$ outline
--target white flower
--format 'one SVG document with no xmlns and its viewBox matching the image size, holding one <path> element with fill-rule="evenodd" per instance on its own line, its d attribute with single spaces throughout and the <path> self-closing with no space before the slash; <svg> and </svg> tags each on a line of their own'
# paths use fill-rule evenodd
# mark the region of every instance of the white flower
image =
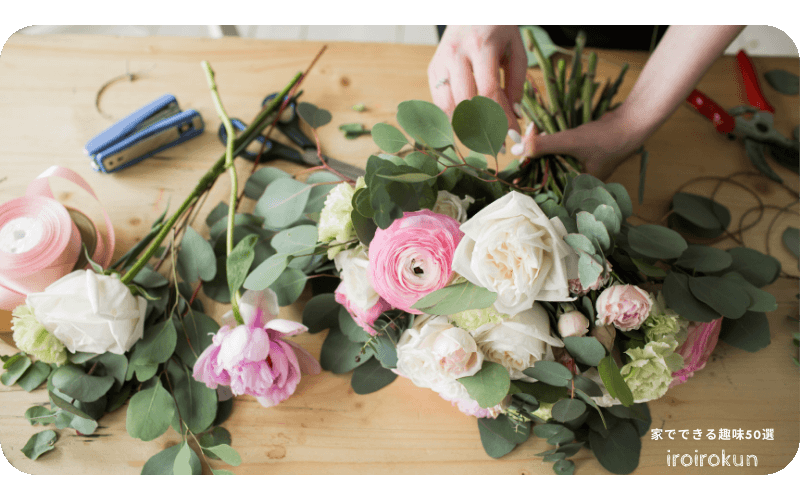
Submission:
<svg viewBox="0 0 800 500">
<path fill-rule="evenodd" d="M 438 392 L 452 392 L 453 382 L 461 386 L 455 379 L 473 375 L 479 371 L 483 362 L 483 355 L 479 350 L 475 341 L 467 331 L 451 325 L 444 316 L 431 317 L 424 315 L 419 317 L 413 328 L 405 331 L 402 335 L 397 347 L 397 369 L 400 374 L 408 378 L 417 386 L 432 389 Z"/>
<path fill-rule="evenodd" d="M 474 332 L 474 336 L 479 347 L 487 360 L 501 364 L 508 369 L 512 379 L 530 379 L 521 372 L 536 362 L 552 355 L 550 346 L 564 347 L 563 342 L 551 334 L 549 321 L 547 313 L 541 305 L 535 303 L 532 308 L 522 312 L 501 323 L 484 325 Z"/>
<path fill-rule="evenodd" d="M 340 274 L 347 298 L 352 304 L 365 311 L 371 309 L 378 301 L 380 297 L 371 284 L 367 270 L 369 266 L 368 250 L 362 244 L 353 249 L 340 251 L 334 258 L 335 265 Z"/>
<path fill-rule="evenodd" d="M 344 248 L 341 244 L 357 237 L 351 220 L 352 200 L 355 191 L 365 186 L 363 177 L 358 178 L 355 188 L 344 182 L 340 183 L 329 192 L 325 200 L 323 209 L 320 214 L 320 220 L 318 226 L 318 236 L 320 242 L 331 244 L 327 255 L 331 259 Z"/>
<path fill-rule="evenodd" d="M 585 336 L 589 332 L 590 322 L 581 312 L 574 310 L 562 314 L 558 319 L 557 325 L 559 333 L 562 337 L 578 336 L 579 337 Z"/>
<path fill-rule="evenodd" d="M 483 209 L 459 228 L 465 235 L 454 253 L 453 270 L 472 282 L 499 294 L 494 306 L 499 312 L 513 315 L 530 308 L 535 301 L 570 301 L 568 280 L 577 278 L 577 254 L 562 239 L 568 233 L 557 216 L 550 220 L 531 198 L 517 192 L 511 192 Z"/>
<path fill-rule="evenodd" d="M 124 354 L 142 337 L 144 317 L 147 303 L 143 297 L 134 297 L 126 285 L 116 276 L 100 275 L 88 270 L 80 270 L 67 275 L 50 285 L 42 292 L 29 294 L 25 303 L 31 307 L 37 320 L 50 332 L 63 343 L 70 352 L 79 352 Z"/>
<path fill-rule="evenodd" d="M 466 222 L 467 218 L 467 210 L 470 204 L 476 200 L 468 195 L 463 199 L 446 191 L 438 191 L 437 199 L 433 208 L 434 213 L 446 215 L 454 219 L 460 223 Z"/>
</svg>

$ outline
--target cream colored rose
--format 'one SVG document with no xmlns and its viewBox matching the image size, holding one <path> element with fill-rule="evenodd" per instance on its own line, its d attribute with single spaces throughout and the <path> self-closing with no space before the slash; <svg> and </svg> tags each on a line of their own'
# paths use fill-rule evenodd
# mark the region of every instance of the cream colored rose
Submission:
<svg viewBox="0 0 800 500">
<path fill-rule="evenodd" d="M 454 252 L 453 270 L 472 282 L 499 294 L 494 305 L 498 312 L 514 315 L 530 308 L 535 301 L 570 301 L 569 280 L 577 277 L 577 254 L 562 239 L 568 233 L 557 216 L 550 220 L 531 198 L 516 192 L 511 192 L 483 209 L 459 228 L 465 235 Z"/>
<path fill-rule="evenodd" d="M 31 307 L 37 320 L 72 352 L 106 353 L 124 354 L 142 337 L 144 318 L 147 303 L 143 297 L 134 297 L 126 285 L 116 276 L 99 275 L 87 269 L 73 272 L 50 285 L 42 292 L 29 294 L 25 303 Z"/>
<path fill-rule="evenodd" d="M 563 347 L 563 342 L 551 334 L 549 321 L 547 313 L 541 305 L 535 303 L 532 308 L 522 312 L 498 324 L 491 324 L 485 325 L 474 332 L 474 336 L 479 347 L 487 360 L 501 364 L 508 369 L 512 379 L 529 379 L 522 372 L 527 368 L 532 367 L 535 362 L 552 355 L 550 346 Z"/>
<path fill-rule="evenodd" d="M 438 191 L 437 199 L 433 208 L 433 212 L 440 214 L 446 215 L 454 219 L 460 223 L 466 222 L 467 218 L 467 210 L 470 204 L 476 200 L 468 195 L 462 199 L 452 193 L 445 191 Z"/>
<path fill-rule="evenodd" d="M 378 294 L 371 285 L 368 274 L 369 261 L 367 248 L 361 245 L 353 249 L 340 251 L 334 258 L 334 262 L 345 288 L 346 295 L 351 304 L 365 311 L 373 307 L 380 298 Z"/>
</svg>

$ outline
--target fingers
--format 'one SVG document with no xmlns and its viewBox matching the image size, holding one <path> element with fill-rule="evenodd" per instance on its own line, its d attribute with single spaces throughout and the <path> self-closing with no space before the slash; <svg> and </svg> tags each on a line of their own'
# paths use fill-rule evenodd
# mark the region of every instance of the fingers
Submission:
<svg viewBox="0 0 800 500">
<path fill-rule="evenodd" d="M 521 37 L 517 29 L 517 37 L 512 37 L 509 49 L 503 60 L 503 67 L 505 75 L 505 91 L 508 101 L 513 105 L 521 101 L 523 94 L 527 68 L 527 57 Z"/>
<path fill-rule="evenodd" d="M 506 95 L 502 90 L 499 77 L 500 61 L 500 54 L 494 50 L 480 50 L 475 56 L 473 60 L 473 71 L 478 92 L 481 95 L 492 99 L 499 103 L 505 112 L 508 120 L 509 128 L 518 132 L 520 129 L 513 108 Z"/>
</svg>

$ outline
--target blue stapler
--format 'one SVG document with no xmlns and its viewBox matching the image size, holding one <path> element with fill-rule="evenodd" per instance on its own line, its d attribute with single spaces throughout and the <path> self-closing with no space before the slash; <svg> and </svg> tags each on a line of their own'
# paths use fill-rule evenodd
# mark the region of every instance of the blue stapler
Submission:
<svg viewBox="0 0 800 500">
<path fill-rule="evenodd" d="M 135 164 L 159 152 L 197 136 L 204 131 L 204 123 L 200 114 L 194 110 L 181 111 L 175 97 L 169 94 L 161 97 L 124 118 L 89 141 L 85 147 L 85 152 L 92 160 L 92 167 L 96 170 L 107 174 Z"/>
</svg>

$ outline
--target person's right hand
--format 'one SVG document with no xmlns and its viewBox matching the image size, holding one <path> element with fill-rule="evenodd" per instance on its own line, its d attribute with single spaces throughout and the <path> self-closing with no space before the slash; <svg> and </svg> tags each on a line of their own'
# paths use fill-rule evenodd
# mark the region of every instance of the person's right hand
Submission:
<svg viewBox="0 0 800 500">
<path fill-rule="evenodd" d="M 520 131 L 512 105 L 521 101 L 527 66 L 527 57 L 519 30 L 517 26 L 448 26 L 428 67 L 429 84 L 433 102 L 451 116 L 458 102 L 480 95 L 491 98 L 500 104 L 506 113 L 510 129 Z M 499 69 L 503 67 L 505 88 L 500 85 Z"/>
</svg>

